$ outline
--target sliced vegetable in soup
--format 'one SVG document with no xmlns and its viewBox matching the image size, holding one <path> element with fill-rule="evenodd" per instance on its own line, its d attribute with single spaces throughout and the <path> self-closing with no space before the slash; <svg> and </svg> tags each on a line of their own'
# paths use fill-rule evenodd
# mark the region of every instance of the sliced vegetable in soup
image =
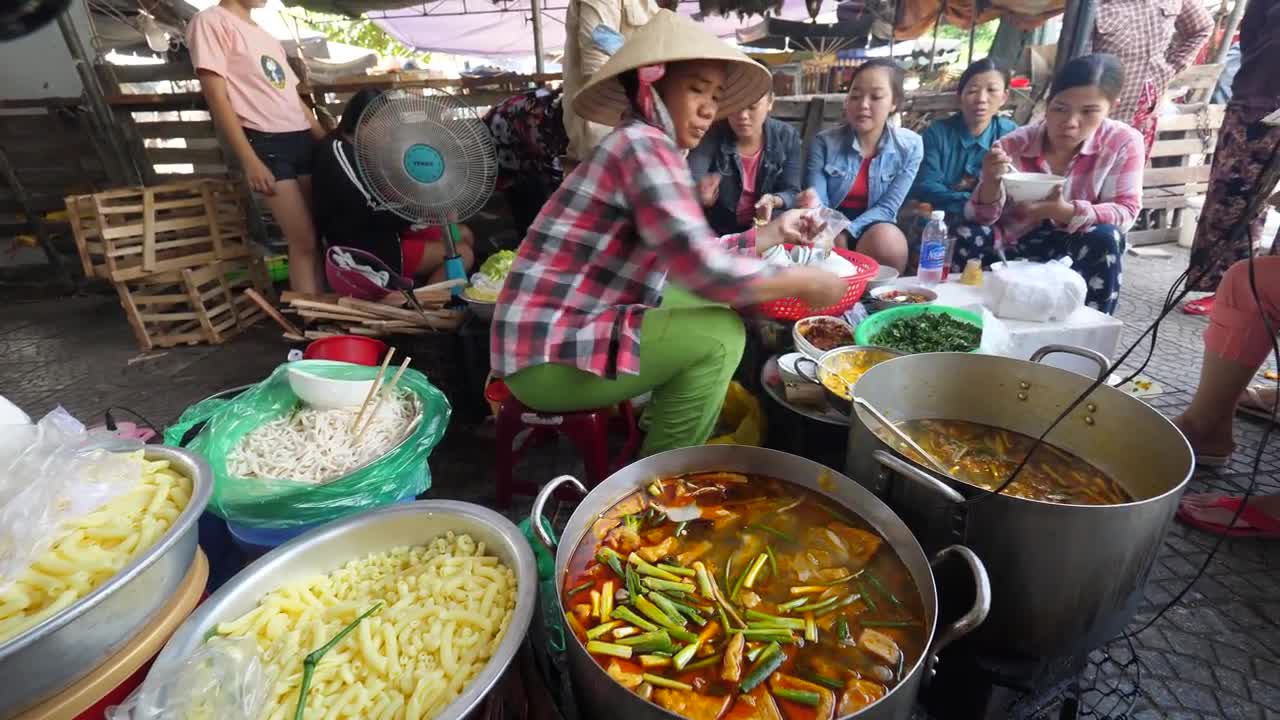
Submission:
<svg viewBox="0 0 1280 720">
<path fill-rule="evenodd" d="M 1036 441 L 1032 437 L 1000 428 L 968 421 L 922 419 L 896 424 L 923 449 L 947 466 L 956 479 L 991 491 L 1000 487 L 1028 454 Z M 1080 458 L 1046 442 L 1034 452 L 1015 480 L 1002 493 L 1021 498 L 1067 504 L 1092 505 L 1122 504 L 1134 501 L 1133 497 L 1112 478 Z M 883 440 L 909 457 L 916 454 L 882 428 L 875 431 Z"/>
<path fill-rule="evenodd" d="M 572 557 L 563 588 L 568 624 L 611 678 L 629 690 L 675 714 L 693 720 L 829 720 L 858 711 L 882 698 L 920 657 L 927 637 L 920 595 L 900 558 L 868 525 L 815 492 L 769 477 L 712 471 L 661 479 L 620 501 L 597 520 Z"/>
</svg>

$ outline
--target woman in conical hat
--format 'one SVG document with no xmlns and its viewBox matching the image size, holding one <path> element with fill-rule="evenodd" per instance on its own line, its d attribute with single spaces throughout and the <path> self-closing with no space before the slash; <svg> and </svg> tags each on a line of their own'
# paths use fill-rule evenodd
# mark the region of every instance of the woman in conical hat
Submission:
<svg viewBox="0 0 1280 720">
<path fill-rule="evenodd" d="M 817 308 L 835 304 L 846 290 L 846 283 L 835 275 L 810 267 L 779 268 L 765 264 L 758 255 L 779 242 L 803 242 L 814 230 L 801 210 L 784 214 L 772 223 L 737 235 L 717 238 L 706 221 L 683 153 L 697 144 L 713 122 L 755 102 L 770 89 L 769 72 L 683 16 L 664 10 L 621 47 L 572 101 L 577 114 L 596 122 L 618 126 L 565 180 L 540 213 L 520 247 L 497 304 L 491 338 L 491 366 L 523 404 L 543 412 L 563 412 L 608 407 L 652 390 L 643 424 L 648 429 L 642 455 L 705 442 L 712 433 L 730 381 L 743 352 L 745 332 L 740 317 L 729 306 L 746 306 L 795 295 Z"/>
</svg>

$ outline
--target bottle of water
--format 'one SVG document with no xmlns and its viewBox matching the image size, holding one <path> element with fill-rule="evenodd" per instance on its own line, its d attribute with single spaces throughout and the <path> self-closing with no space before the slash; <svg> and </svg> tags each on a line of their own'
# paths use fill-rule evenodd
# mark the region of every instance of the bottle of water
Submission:
<svg viewBox="0 0 1280 720">
<path fill-rule="evenodd" d="M 945 219 L 945 211 L 936 210 L 931 213 L 929 224 L 924 228 L 921 236 L 920 257 L 918 273 L 918 280 L 926 285 L 935 285 L 944 279 L 944 266 L 947 260 L 949 239 Z"/>
</svg>

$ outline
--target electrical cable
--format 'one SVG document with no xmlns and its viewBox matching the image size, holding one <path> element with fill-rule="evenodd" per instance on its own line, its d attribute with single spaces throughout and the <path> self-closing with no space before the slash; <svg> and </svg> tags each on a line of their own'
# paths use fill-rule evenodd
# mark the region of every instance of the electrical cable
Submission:
<svg viewBox="0 0 1280 720">
<path fill-rule="evenodd" d="M 163 437 L 163 430 L 140 413 L 124 406 L 113 406 L 108 407 L 104 414 L 104 425 L 108 431 L 115 432 L 117 428 L 117 424 L 112 411 L 121 411 L 133 416 L 145 426 L 149 428 L 155 432 L 157 437 Z"/>
</svg>

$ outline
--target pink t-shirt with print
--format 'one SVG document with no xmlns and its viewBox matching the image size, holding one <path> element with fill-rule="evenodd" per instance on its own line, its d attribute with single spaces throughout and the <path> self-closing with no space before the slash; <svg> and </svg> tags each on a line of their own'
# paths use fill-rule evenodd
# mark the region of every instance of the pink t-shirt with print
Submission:
<svg viewBox="0 0 1280 720">
<path fill-rule="evenodd" d="M 232 106 L 244 127 L 265 132 L 292 132 L 309 129 L 311 125 L 298 94 L 298 80 L 287 62 L 284 49 L 279 41 L 259 26 L 245 21 L 216 5 L 196 14 L 189 23 L 187 41 L 195 68 L 215 73 L 225 79 Z"/>
<path fill-rule="evenodd" d="M 737 220 L 741 224 L 748 227 L 752 226 L 755 216 L 755 206 L 760 194 L 756 187 L 756 181 L 763 151 L 763 148 L 754 155 L 750 156 L 740 156 L 742 169 L 742 191 L 736 211 Z"/>
</svg>

